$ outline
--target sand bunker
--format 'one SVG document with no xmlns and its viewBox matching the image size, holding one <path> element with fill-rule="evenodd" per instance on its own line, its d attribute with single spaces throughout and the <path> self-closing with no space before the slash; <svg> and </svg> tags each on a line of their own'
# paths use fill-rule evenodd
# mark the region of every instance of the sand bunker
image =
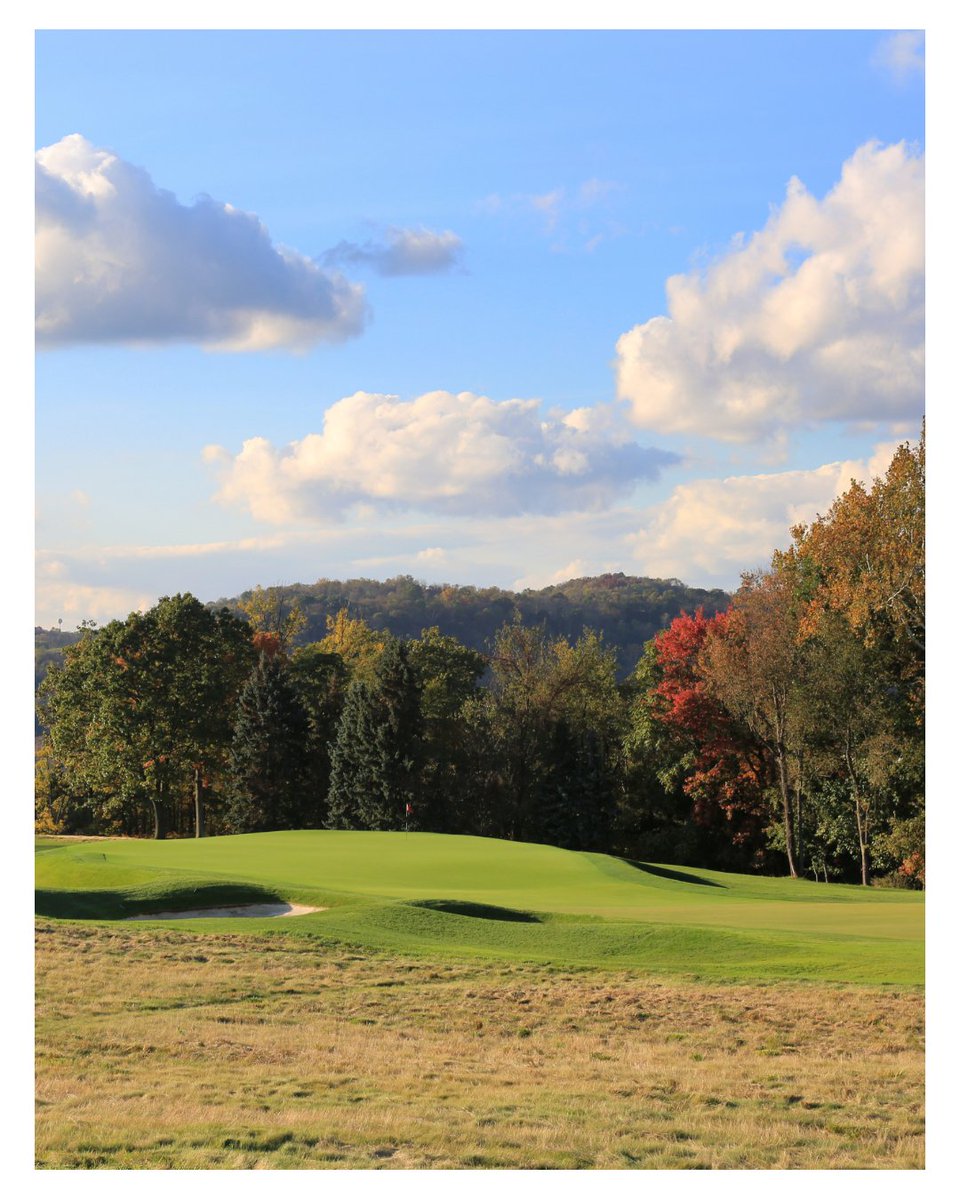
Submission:
<svg viewBox="0 0 960 1200">
<path fill-rule="evenodd" d="M 130 921 L 143 920 L 164 920 L 239 917 L 255 918 L 274 917 L 295 917 L 326 910 L 326 908 L 283 903 L 261 903 L 243 905 L 174 911 L 165 911 L 141 914 L 125 918 Z"/>
</svg>

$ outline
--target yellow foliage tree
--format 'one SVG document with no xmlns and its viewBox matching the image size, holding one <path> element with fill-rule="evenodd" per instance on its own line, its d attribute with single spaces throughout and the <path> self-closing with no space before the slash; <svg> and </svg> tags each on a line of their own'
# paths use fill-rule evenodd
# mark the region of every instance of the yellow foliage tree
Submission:
<svg viewBox="0 0 960 1200">
<path fill-rule="evenodd" d="M 351 678 L 371 679 L 386 643 L 386 638 L 372 630 L 362 618 L 351 618 L 347 609 L 342 607 L 335 616 L 326 617 L 327 636 L 317 644 L 321 652 L 338 654 L 346 666 Z"/>
</svg>

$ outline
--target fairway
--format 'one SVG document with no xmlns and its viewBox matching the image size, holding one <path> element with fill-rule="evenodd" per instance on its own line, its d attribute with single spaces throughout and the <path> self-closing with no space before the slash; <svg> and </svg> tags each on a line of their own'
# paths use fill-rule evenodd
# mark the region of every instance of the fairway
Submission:
<svg viewBox="0 0 960 1200">
<path fill-rule="evenodd" d="M 210 930 L 246 930 L 279 938 L 300 938 L 436 957 L 476 957 L 588 967 L 642 968 L 649 973 L 736 982 L 785 980 L 918 986 L 923 980 L 923 896 L 919 893 L 824 884 L 631 862 L 601 854 L 571 852 L 543 845 L 450 835 L 331 831 L 293 831 L 176 841 L 39 839 L 36 872 L 38 914 L 47 917 L 110 921 L 144 913 L 270 900 L 321 906 L 326 910 L 278 924 L 268 919 L 207 919 L 177 924 Z"/>
</svg>

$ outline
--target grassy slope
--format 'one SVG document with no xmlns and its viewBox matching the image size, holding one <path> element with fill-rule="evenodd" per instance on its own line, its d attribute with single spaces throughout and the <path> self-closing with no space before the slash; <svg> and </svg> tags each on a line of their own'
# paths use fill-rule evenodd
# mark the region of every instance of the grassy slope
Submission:
<svg viewBox="0 0 960 1200">
<path fill-rule="evenodd" d="M 723 980 L 800 980 L 918 985 L 922 982 L 923 897 L 919 894 L 631 864 L 603 855 L 573 853 L 546 846 L 446 835 L 297 831 L 161 843 L 119 840 L 47 844 L 37 858 L 38 912 L 53 917 L 117 918 L 137 912 L 274 896 L 329 905 L 329 911 L 288 922 L 244 922 L 245 928 L 406 952 L 619 967 Z M 198 928 L 236 930 L 236 921 L 205 921 Z"/>
</svg>

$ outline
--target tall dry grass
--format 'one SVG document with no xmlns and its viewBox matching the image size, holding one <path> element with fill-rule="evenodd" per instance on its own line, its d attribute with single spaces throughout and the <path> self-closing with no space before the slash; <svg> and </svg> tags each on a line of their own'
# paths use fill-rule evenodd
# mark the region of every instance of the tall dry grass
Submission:
<svg viewBox="0 0 960 1200">
<path fill-rule="evenodd" d="M 311 1168 L 593 1167 L 598 1168 L 920 1168 L 923 1164 L 923 996 L 909 991 L 790 985 L 728 986 L 646 980 L 637 973 L 593 972 L 469 962 L 431 966 L 417 960 L 333 950 L 292 938 L 124 929 L 39 922 L 37 934 L 37 1163 L 44 1167 Z"/>
</svg>

